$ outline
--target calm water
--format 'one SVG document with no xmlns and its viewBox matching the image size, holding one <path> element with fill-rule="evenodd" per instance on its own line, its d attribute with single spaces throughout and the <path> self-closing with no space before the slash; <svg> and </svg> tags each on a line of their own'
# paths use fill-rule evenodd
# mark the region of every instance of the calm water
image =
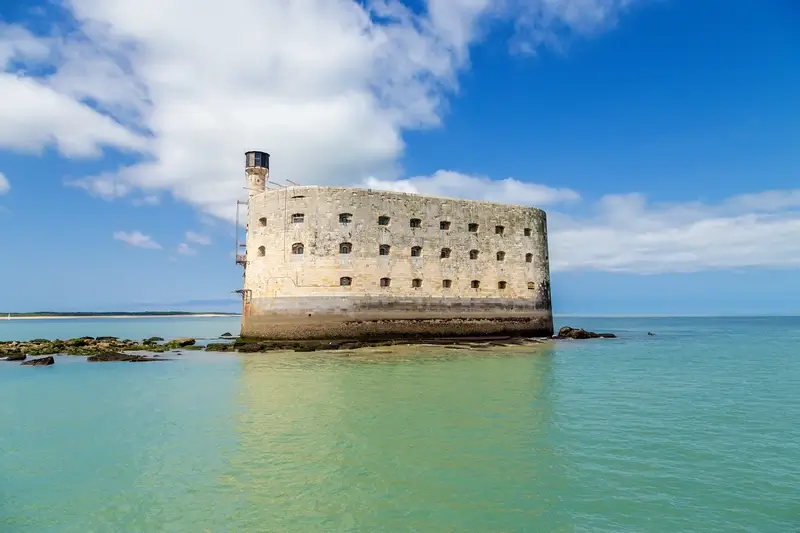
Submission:
<svg viewBox="0 0 800 533">
<path fill-rule="evenodd" d="M 619 333 L 622 339 L 564 343 L 537 352 L 505 354 L 448 350 L 389 359 L 312 354 L 232 355 L 193 353 L 173 362 L 154 364 L 90 364 L 76 358 L 60 357 L 54 367 L 33 368 L 0 362 L 0 529 L 3 533 L 276 532 L 734 532 L 783 533 L 800 531 L 800 318 L 716 319 L 568 319 L 560 322 Z M 23 334 L 0 328 L 0 336 L 63 336 L 113 334 L 123 337 L 205 335 L 236 331 L 236 319 L 88 322 L 67 335 L 64 323 L 23 324 Z"/>
</svg>

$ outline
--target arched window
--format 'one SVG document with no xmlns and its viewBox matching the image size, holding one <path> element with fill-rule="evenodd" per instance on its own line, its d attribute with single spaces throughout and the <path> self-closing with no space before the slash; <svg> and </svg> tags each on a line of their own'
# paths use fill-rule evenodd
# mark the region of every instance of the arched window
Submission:
<svg viewBox="0 0 800 533">
<path fill-rule="evenodd" d="M 529 282 L 528 281 L 527 286 L 529 290 L 534 290 L 535 288 L 535 283 L 533 282 Z"/>
<path fill-rule="evenodd" d="M 528 263 L 531 263 L 533 258 L 533 254 L 531 253 L 527 253 L 525 257 L 525 261 Z"/>
<path fill-rule="evenodd" d="M 497 225 L 495 228 L 495 234 L 497 235 L 501 235 L 501 237 L 504 233 L 504 226 L 501 225 Z"/>
<path fill-rule="evenodd" d="M 506 281 L 499 281 L 498 284 L 498 289 L 502 290 L 506 289 L 507 283 Z"/>
<path fill-rule="evenodd" d="M 478 231 L 478 224 L 476 223 L 470 223 L 468 226 L 468 231 L 474 233 Z"/>
<path fill-rule="evenodd" d="M 267 221 L 266 217 L 263 217 L 259 218 L 259 224 L 261 227 L 265 227 L 267 225 Z"/>
<path fill-rule="evenodd" d="M 258 255 L 262 257 L 265 256 L 265 246 L 259 246 L 258 249 Z"/>
<path fill-rule="evenodd" d="M 292 223 L 303 223 L 304 221 L 304 214 L 302 213 L 296 213 L 291 216 L 291 219 Z"/>
<path fill-rule="evenodd" d="M 340 214 L 339 215 L 339 222 L 343 224 L 347 224 L 351 222 L 352 220 L 352 214 L 348 213 L 342 213 Z"/>
<path fill-rule="evenodd" d="M 531 228 L 524 228 L 524 236 L 528 237 L 531 236 Z"/>
<path fill-rule="evenodd" d="M 452 284 L 452 280 L 446 279 L 445 278 L 442 282 L 442 287 L 445 288 L 451 288 Z"/>
<path fill-rule="evenodd" d="M 479 253 L 479 251 L 474 249 L 469 251 L 469 256 L 471 260 L 475 260 L 478 259 Z"/>
<path fill-rule="evenodd" d="M 292 246 L 292 254 L 298 255 L 302 255 L 304 252 L 304 245 L 301 243 L 294 243 Z"/>
<path fill-rule="evenodd" d="M 340 286 L 351 286 L 352 282 L 352 278 L 348 277 L 341 277 L 340 280 Z"/>
<path fill-rule="evenodd" d="M 416 278 L 412 280 L 412 288 L 421 288 L 422 286 L 422 280 L 418 278 Z"/>
<path fill-rule="evenodd" d="M 448 221 L 441 221 L 440 224 L 440 230 L 449 230 L 450 228 L 451 223 Z"/>
<path fill-rule="evenodd" d="M 352 250 L 352 244 L 350 243 L 344 242 L 346 243 L 341 243 L 339 247 L 339 253 L 342 254 L 350 254 Z"/>
<path fill-rule="evenodd" d="M 497 262 L 498 261 L 504 261 L 505 257 L 505 252 L 503 251 L 498 251 L 496 255 Z"/>
<path fill-rule="evenodd" d="M 421 252 L 422 248 L 418 246 L 416 246 L 411 248 L 411 256 L 413 257 L 417 257 L 421 256 Z"/>
<path fill-rule="evenodd" d="M 476 289 L 478 289 L 480 286 L 480 281 L 478 280 L 472 280 L 471 283 L 471 288 Z"/>
<path fill-rule="evenodd" d="M 391 282 L 390 278 L 381 278 L 380 281 L 380 286 L 383 287 L 389 287 L 391 283 Z"/>
<path fill-rule="evenodd" d="M 388 226 L 390 221 L 390 217 L 388 216 L 379 216 L 378 219 L 378 225 L 384 226 Z"/>
<path fill-rule="evenodd" d="M 384 256 L 388 256 L 390 253 L 390 245 L 380 245 L 379 248 L 379 255 Z"/>
<path fill-rule="evenodd" d="M 447 248 L 442 248 L 440 253 L 440 257 L 443 258 L 449 258 L 451 254 L 451 249 Z"/>
<path fill-rule="evenodd" d="M 410 219 L 410 227 L 413 228 L 420 228 L 421 226 L 421 220 L 419 219 L 414 218 Z"/>
</svg>

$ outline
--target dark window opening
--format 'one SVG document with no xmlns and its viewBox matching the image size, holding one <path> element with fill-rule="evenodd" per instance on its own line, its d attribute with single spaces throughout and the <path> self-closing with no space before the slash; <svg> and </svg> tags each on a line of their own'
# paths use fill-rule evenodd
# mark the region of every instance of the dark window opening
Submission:
<svg viewBox="0 0 800 533">
<path fill-rule="evenodd" d="M 345 224 L 349 224 L 352 220 L 352 214 L 348 213 L 343 213 L 339 214 L 339 222 Z"/>
<path fill-rule="evenodd" d="M 440 257 L 443 258 L 449 258 L 451 254 L 451 250 L 448 248 L 443 248 L 440 253 Z"/>
<path fill-rule="evenodd" d="M 442 281 L 442 284 L 443 288 L 451 288 L 452 282 L 451 280 L 447 279 L 446 279 Z"/>
<path fill-rule="evenodd" d="M 472 280 L 471 283 L 471 288 L 476 289 L 478 289 L 480 286 L 480 281 L 478 280 Z"/>
<path fill-rule="evenodd" d="M 291 216 L 292 223 L 303 223 L 304 221 L 304 214 L 302 213 L 296 213 Z"/>
<path fill-rule="evenodd" d="M 497 262 L 498 261 L 504 261 L 505 257 L 505 252 L 501 251 L 498 251 L 496 255 Z"/>
<path fill-rule="evenodd" d="M 524 236 L 529 237 L 527 236 L 531 236 L 531 229 L 529 228 L 525 228 L 524 231 Z"/>
<path fill-rule="evenodd" d="M 478 259 L 479 253 L 479 251 L 474 249 L 469 251 L 469 256 L 471 260 L 475 260 Z"/>
<path fill-rule="evenodd" d="M 260 246 L 258 249 L 258 255 L 262 257 L 265 256 L 265 246 Z"/>
<path fill-rule="evenodd" d="M 452 224 L 448 221 L 441 221 L 440 224 L 440 230 L 449 230 L 450 228 L 450 224 Z"/>
<path fill-rule="evenodd" d="M 292 254 L 298 255 L 302 255 L 304 252 L 304 247 L 302 243 L 296 243 L 292 245 Z"/>
<path fill-rule="evenodd" d="M 411 248 L 411 256 L 414 257 L 420 257 L 422 248 L 418 246 L 416 246 Z"/>
<path fill-rule="evenodd" d="M 380 216 L 378 219 L 378 225 L 385 226 L 389 225 L 390 219 L 390 217 L 386 216 Z"/>
<path fill-rule="evenodd" d="M 410 227 L 413 228 L 420 228 L 421 226 L 421 220 L 419 219 L 410 219 Z"/>
<path fill-rule="evenodd" d="M 352 278 L 348 277 L 341 277 L 340 280 L 340 286 L 351 286 L 352 282 Z"/>
<path fill-rule="evenodd" d="M 417 278 L 412 280 L 412 288 L 421 288 L 422 286 L 422 280 Z"/>
<path fill-rule="evenodd" d="M 527 286 L 529 290 L 534 290 L 535 288 L 535 283 L 533 282 L 529 282 L 528 281 Z"/>
<path fill-rule="evenodd" d="M 507 283 L 506 281 L 499 281 L 498 284 L 498 289 L 502 290 L 506 289 Z"/>
<path fill-rule="evenodd" d="M 528 263 L 531 263 L 533 258 L 533 254 L 531 253 L 527 253 L 525 257 L 525 261 Z"/>
<path fill-rule="evenodd" d="M 344 242 L 346 243 L 341 243 L 339 247 L 339 253 L 342 254 L 350 254 L 352 250 L 352 243 L 348 243 Z"/>
<path fill-rule="evenodd" d="M 259 224 L 261 227 L 265 227 L 267 225 L 267 221 L 266 217 L 263 217 L 259 218 Z"/>
<path fill-rule="evenodd" d="M 500 235 L 502 236 L 504 233 L 504 227 L 505 226 L 499 225 L 495 227 L 495 234 Z"/>
<path fill-rule="evenodd" d="M 389 287 L 391 282 L 390 278 L 381 278 L 380 281 L 380 286 L 383 287 Z"/>
<path fill-rule="evenodd" d="M 476 223 L 470 223 L 468 226 L 468 231 L 471 232 L 477 232 L 478 230 L 478 224 Z"/>
<path fill-rule="evenodd" d="M 390 252 L 390 248 L 392 248 L 388 245 L 380 245 L 379 250 L 379 255 L 384 256 L 388 256 Z"/>
</svg>

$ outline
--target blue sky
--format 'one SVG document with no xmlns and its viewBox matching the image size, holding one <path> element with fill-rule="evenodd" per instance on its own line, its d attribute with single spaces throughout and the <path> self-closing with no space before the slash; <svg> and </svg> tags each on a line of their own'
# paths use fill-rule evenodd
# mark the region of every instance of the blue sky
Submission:
<svg viewBox="0 0 800 533">
<path fill-rule="evenodd" d="M 283 5 L 255 0 L 206 2 L 189 14 L 174 0 L 71 0 L 61 3 L 0 0 L 0 254 L 0 311 L 187 309 L 237 310 L 241 271 L 233 262 L 233 208 L 243 194 L 242 151 L 256 148 L 272 153 L 272 178 L 310 184 L 347 184 L 543 206 L 549 217 L 555 312 L 603 314 L 756 314 L 800 312 L 800 6 L 795 1 L 629 0 L 560 0 L 500 3 L 489 0 L 432 0 L 409 3 L 313 1 Z"/>
</svg>

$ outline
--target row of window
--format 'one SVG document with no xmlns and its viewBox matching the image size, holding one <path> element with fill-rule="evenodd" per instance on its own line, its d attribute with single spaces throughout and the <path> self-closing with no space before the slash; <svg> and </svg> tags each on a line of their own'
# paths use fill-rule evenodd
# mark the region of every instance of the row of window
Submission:
<svg viewBox="0 0 800 533">
<path fill-rule="evenodd" d="M 352 277 L 342 277 L 340 280 L 340 286 L 352 286 Z M 416 278 L 411 280 L 411 288 L 421 288 L 423 283 L 422 279 Z M 391 278 L 380 278 L 380 287 L 391 287 Z M 452 288 L 452 280 L 448 279 L 444 279 L 442 282 L 442 288 Z M 481 280 L 472 280 L 470 283 L 471 288 L 476 289 L 480 288 Z M 507 285 L 507 281 L 499 281 L 496 287 L 500 290 L 506 289 Z M 535 290 L 535 282 L 528 282 L 527 285 L 528 290 Z"/>
<path fill-rule="evenodd" d="M 339 216 L 339 222 L 343 224 L 348 224 L 352 222 L 352 214 L 348 213 L 341 213 Z M 304 223 L 304 213 L 296 213 L 291 215 L 291 219 L 292 223 Z M 409 222 L 410 228 L 422 228 L 422 223 L 421 219 L 413 218 Z M 388 226 L 390 222 L 390 217 L 381 215 L 378 219 L 378 225 L 383 226 Z M 440 221 L 439 226 L 439 230 L 450 230 L 451 222 L 447 221 Z M 480 225 L 476 223 L 469 223 L 467 228 L 469 232 L 477 233 Z M 505 227 L 498 224 L 495 228 L 495 235 L 504 235 Z M 267 221 L 266 217 L 259 218 L 259 225 L 263 227 L 267 226 Z M 525 236 L 531 236 L 531 228 L 524 228 L 523 232 Z"/>
<path fill-rule="evenodd" d="M 350 254 L 352 251 L 352 243 L 340 243 L 339 250 L 339 254 Z M 304 245 L 301 243 L 294 243 L 292 246 L 292 253 L 296 255 L 302 255 L 304 252 Z M 391 245 L 379 245 L 379 255 L 386 256 L 390 255 Z M 411 257 L 421 257 L 422 251 L 422 247 L 416 246 L 411 248 Z M 442 248 L 440 251 L 440 259 L 450 258 L 452 250 L 448 248 Z M 469 254 L 471 260 L 477 260 L 480 253 L 477 249 L 472 249 Z M 496 253 L 496 261 L 504 261 L 506 254 L 503 250 Z M 531 263 L 533 258 L 533 253 L 527 253 L 525 257 L 526 262 Z M 260 246 L 258 249 L 259 256 L 264 256 L 266 250 L 264 246 Z"/>
</svg>

